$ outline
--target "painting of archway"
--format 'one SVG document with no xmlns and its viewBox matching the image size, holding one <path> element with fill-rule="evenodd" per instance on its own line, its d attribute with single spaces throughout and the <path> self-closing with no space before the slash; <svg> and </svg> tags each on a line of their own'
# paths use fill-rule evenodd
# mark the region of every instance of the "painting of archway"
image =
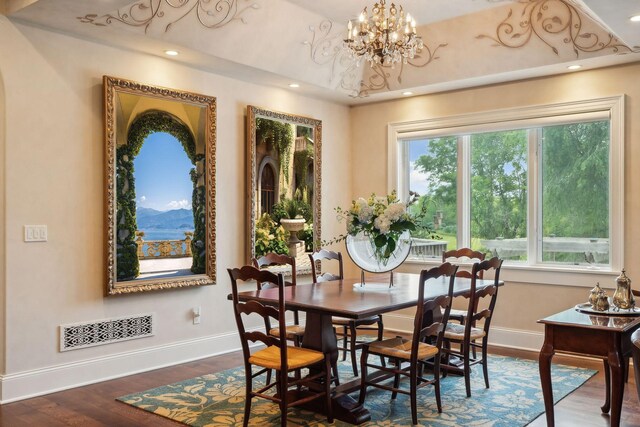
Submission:
<svg viewBox="0 0 640 427">
<path fill-rule="evenodd" d="M 107 171 L 107 217 L 108 267 L 107 294 L 128 293 L 150 290 L 212 284 L 215 280 L 215 98 L 141 84 L 105 76 Z M 169 229 L 180 234 L 170 234 Z"/>
<path fill-rule="evenodd" d="M 320 120 L 267 110 L 248 105 L 247 120 L 248 191 L 250 207 L 248 214 L 248 260 L 270 253 L 287 254 L 295 258 L 298 273 L 310 272 L 309 252 L 313 252 L 321 238 L 321 210 L 320 205 L 322 124 Z M 297 230 L 292 231 L 291 224 L 296 224 Z"/>
</svg>

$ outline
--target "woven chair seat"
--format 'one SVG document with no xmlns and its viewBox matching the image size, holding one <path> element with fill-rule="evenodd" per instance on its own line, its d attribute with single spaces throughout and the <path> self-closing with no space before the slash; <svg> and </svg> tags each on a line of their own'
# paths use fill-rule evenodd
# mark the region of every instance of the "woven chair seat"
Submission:
<svg viewBox="0 0 640 427">
<path fill-rule="evenodd" d="M 298 369 L 323 361 L 324 357 L 323 353 L 313 350 L 299 347 L 287 346 L 287 359 L 288 371 Z M 275 346 L 270 346 L 252 354 L 249 359 L 249 363 L 266 368 L 280 370 L 281 366 L 281 359 L 280 348 Z"/>
<path fill-rule="evenodd" d="M 444 338 L 447 339 L 461 341 L 464 339 L 465 326 L 460 324 L 452 323 L 447 323 L 447 325 L 444 334 Z M 485 331 L 481 329 L 472 327 L 470 334 L 470 339 L 473 340 L 480 339 L 486 335 Z"/>
<path fill-rule="evenodd" d="M 373 324 L 378 322 L 378 315 L 360 319 L 355 319 L 340 317 L 332 317 L 332 323 L 336 325 L 344 326 L 348 326 L 350 322 L 355 322 L 360 325 Z"/>
<path fill-rule="evenodd" d="M 297 337 L 303 337 L 305 330 L 304 326 L 296 325 L 286 326 L 286 338 L 291 341 Z M 269 335 L 276 337 L 279 337 L 279 328 L 273 328 L 269 330 Z"/>
<path fill-rule="evenodd" d="M 373 354 L 408 360 L 411 358 L 411 351 L 412 341 L 399 337 L 394 338 L 381 341 L 376 341 L 369 344 L 369 352 Z M 437 347 L 425 343 L 419 342 L 418 345 L 418 354 L 417 359 L 422 360 L 427 359 L 437 355 L 439 351 Z"/>
</svg>

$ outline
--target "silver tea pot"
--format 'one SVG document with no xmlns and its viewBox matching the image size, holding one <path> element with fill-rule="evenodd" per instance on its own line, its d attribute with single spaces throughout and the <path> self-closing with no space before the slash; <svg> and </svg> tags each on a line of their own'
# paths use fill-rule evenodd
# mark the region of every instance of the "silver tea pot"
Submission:
<svg viewBox="0 0 640 427">
<path fill-rule="evenodd" d="M 613 306 L 617 309 L 625 309 L 623 310 L 633 309 L 635 306 L 635 299 L 631 289 L 631 280 L 626 276 L 624 268 L 621 275 L 616 278 L 617 287 L 615 293 L 613 294 L 612 301 Z"/>
</svg>

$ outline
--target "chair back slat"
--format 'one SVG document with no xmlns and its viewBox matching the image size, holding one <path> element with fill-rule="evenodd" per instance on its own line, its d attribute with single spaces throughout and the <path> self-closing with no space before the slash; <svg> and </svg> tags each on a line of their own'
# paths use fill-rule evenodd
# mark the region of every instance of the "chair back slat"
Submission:
<svg viewBox="0 0 640 427">
<path fill-rule="evenodd" d="M 412 361 L 416 361 L 419 344 L 426 336 L 432 336 L 435 330 L 436 341 L 435 345 L 440 348 L 442 343 L 444 327 L 448 320 L 451 307 L 455 277 L 458 267 L 448 263 L 443 263 L 442 265 L 428 270 L 423 270 L 420 275 L 418 299 L 416 314 L 414 321 L 414 334 L 413 332 L 411 355 Z M 425 287 L 429 279 L 436 279 L 443 276 L 449 277 L 447 294 L 430 300 L 425 301 L 424 297 Z M 444 312 L 442 319 L 434 321 L 428 325 L 424 325 L 425 319 L 425 314 L 430 313 L 437 307 L 438 305 Z"/>
<path fill-rule="evenodd" d="M 256 342 L 260 342 L 267 346 L 280 346 L 280 340 L 272 336 L 266 334 L 260 331 L 253 331 L 249 332 L 245 332 L 243 337 L 245 341 Z"/>
<path fill-rule="evenodd" d="M 492 311 L 488 309 L 485 309 L 473 315 L 472 321 L 475 321 L 490 317 L 492 313 Z"/>
<path fill-rule="evenodd" d="M 476 260 L 479 262 L 485 260 L 486 255 L 482 252 L 473 250 L 470 248 L 460 248 L 442 252 L 442 262 L 449 262 L 460 267 L 464 265 L 468 266 Z M 465 269 L 459 269 L 457 273 L 457 277 L 472 278 L 472 272 Z M 481 271 L 479 278 L 482 278 L 482 273 Z"/>
<path fill-rule="evenodd" d="M 437 336 L 444 331 L 445 327 L 445 326 L 442 322 L 438 322 L 432 324 L 421 330 L 420 336 L 419 338 L 422 342 L 424 338 L 428 337 Z"/>
<path fill-rule="evenodd" d="M 242 346 L 245 363 L 247 367 L 250 354 L 249 341 L 254 342 L 259 341 L 268 346 L 274 345 L 280 348 L 281 366 L 287 366 L 286 334 L 285 305 L 284 289 L 285 289 L 283 274 L 277 275 L 268 271 L 260 270 L 252 266 L 243 266 L 242 268 L 228 269 L 231 281 L 235 320 L 237 325 Z M 245 281 L 267 282 L 278 286 L 278 308 L 266 306 L 256 301 L 240 302 L 238 295 L 238 281 Z M 262 318 L 265 324 L 266 331 L 247 331 L 243 319 L 249 315 L 256 315 Z M 279 337 L 269 336 L 270 324 L 269 318 L 277 320 L 279 331 Z"/>
<path fill-rule="evenodd" d="M 343 261 L 341 253 L 327 250 L 326 249 L 322 249 L 314 253 L 309 254 L 309 258 L 311 263 L 312 273 L 312 278 L 314 283 L 318 283 L 333 280 L 341 280 L 344 278 L 343 265 Z M 324 260 L 334 260 L 338 262 L 338 273 L 337 275 L 329 273 L 320 274 L 319 263 Z"/>
<path fill-rule="evenodd" d="M 255 268 L 261 269 L 272 266 L 282 266 L 287 265 L 291 267 L 291 281 L 286 285 L 296 286 L 297 277 L 296 272 L 296 262 L 295 258 L 284 254 L 268 253 L 260 257 L 252 259 L 252 263 Z M 262 282 L 258 282 L 258 290 L 264 287 L 266 288 L 274 286 Z"/>
<path fill-rule="evenodd" d="M 256 301 L 250 301 L 238 305 L 238 313 L 247 315 L 256 313 L 262 317 L 268 317 L 272 318 L 277 321 L 279 320 L 280 316 L 280 312 L 276 309 L 272 307 L 266 306 Z"/>
</svg>

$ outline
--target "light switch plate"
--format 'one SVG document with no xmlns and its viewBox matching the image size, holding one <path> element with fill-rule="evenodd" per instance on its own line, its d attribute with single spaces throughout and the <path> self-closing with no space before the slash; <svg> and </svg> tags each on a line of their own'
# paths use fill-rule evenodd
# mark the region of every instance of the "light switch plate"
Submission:
<svg viewBox="0 0 640 427">
<path fill-rule="evenodd" d="M 46 242 L 48 238 L 48 233 L 46 225 L 24 225 L 24 242 Z"/>
</svg>

